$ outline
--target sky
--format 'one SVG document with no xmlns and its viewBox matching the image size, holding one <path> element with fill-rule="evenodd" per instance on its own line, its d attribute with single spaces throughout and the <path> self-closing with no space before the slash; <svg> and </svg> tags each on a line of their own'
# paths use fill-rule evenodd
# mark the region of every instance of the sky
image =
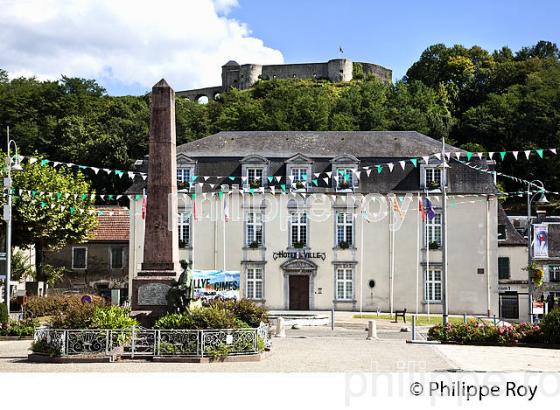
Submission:
<svg viewBox="0 0 560 410">
<path fill-rule="evenodd" d="M 40 79 L 59 79 L 61 75 L 96 79 L 111 95 L 144 94 L 163 76 L 177 90 L 220 85 L 221 65 L 231 59 L 244 63 L 272 64 L 325 61 L 342 56 L 357 61 L 371 62 L 393 69 L 393 80 L 400 79 L 428 46 L 436 43 L 474 45 L 493 50 L 506 45 L 514 50 L 545 40 L 560 43 L 560 0 L 472 0 L 466 1 L 420 0 L 297 0 L 33 0 L 0 0 L 0 68 L 8 70 L 10 77 L 35 76 Z"/>
</svg>

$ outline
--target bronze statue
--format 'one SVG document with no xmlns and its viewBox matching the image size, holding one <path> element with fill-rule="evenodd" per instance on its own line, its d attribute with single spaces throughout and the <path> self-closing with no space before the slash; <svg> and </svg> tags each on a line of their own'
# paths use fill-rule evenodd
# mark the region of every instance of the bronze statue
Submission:
<svg viewBox="0 0 560 410">
<path fill-rule="evenodd" d="M 183 270 L 178 280 L 172 282 L 173 284 L 166 297 L 168 305 L 171 311 L 181 313 L 189 310 L 189 306 L 194 296 L 194 287 L 192 271 L 190 268 L 191 263 L 181 259 L 180 263 Z"/>
</svg>

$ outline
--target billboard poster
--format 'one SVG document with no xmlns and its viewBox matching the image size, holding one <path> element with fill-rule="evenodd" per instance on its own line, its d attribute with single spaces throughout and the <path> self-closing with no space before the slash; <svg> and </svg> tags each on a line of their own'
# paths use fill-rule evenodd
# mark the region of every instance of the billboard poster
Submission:
<svg viewBox="0 0 560 410">
<path fill-rule="evenodd" d="M 239 300 L 240 296 L 239 292 L 240 286 L 240 271 L 207 270 L 193 269 L 194 293 L 194 299 L 203 301 L 201 303 L 206 303 L 214 299 L 229 300 Z"/>
<path fill-rule="evenodd" d="M 534 224 L 533 243 L 533 257 L 538 258 L 548 258 L 548 224 Z"/>
</svg>

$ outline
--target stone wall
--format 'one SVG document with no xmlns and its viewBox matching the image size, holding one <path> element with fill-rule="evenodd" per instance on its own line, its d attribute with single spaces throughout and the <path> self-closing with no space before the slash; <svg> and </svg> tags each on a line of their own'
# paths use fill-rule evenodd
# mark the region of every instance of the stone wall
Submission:
<svg viewBox="0 0 560 410">
<path fill-rule="evenodd" d="M 176 92 L 178 96 L 198 101 L 201 96 L 205 96 L 209 100 L 214 99 L 221 93 L 233 87 L 240 89 L 247 89 L 253 86 L 259 79 L 270 80 L 277 78 L 287 79 L 291 78 L 302 79 L 325 79 L 335 82 L 347 82 L 353 80 L 353 62 L 349 59 L 334 59 L 327 62 L 312 63 L 268 65 L 250 64 L 239 65 L 233 60 L 222 66 L 222 85 Z M 372 75 L 377 77 L 382 81 L 389 84 L 392 80 L 392 71 L 382 66 L 370 63 L 359 63 L 362 67 L 364 75 Z"/>
</svg>

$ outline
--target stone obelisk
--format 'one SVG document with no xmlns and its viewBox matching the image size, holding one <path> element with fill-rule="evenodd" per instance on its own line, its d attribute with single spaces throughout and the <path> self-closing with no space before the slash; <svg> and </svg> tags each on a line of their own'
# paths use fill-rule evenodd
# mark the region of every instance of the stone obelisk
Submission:
<svg viewBox="0 0 560 410">
<path fill-rule="evenodd" d="M 176 162 L 175 94 L 174 90 L 163 79 L 152 87 L 147 189 L 143 261 L 141 269 L 132 282 L 132 307 L 134 311 L 143 311 L 150 315 L 156 316 L 164 312 L 167 306 L 166 297 L 172 282 L 180 273 L 177 224 L 175 218 L 177 185 Z"/>
</svg>

